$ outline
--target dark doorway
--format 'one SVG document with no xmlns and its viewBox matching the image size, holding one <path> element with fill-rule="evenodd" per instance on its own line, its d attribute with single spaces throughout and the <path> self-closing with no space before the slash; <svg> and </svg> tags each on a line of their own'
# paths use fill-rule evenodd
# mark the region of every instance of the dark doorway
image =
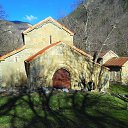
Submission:
<svg viewBox="0 0 128 128">
<path fill-rule="evenodd" d="M 57 70 L 53 76 L 53 87 L 58 88 L 70 88 L 71 83 L 70 74 L 67 70 L 63 69 L 58 69 L 60 70 Z"/>
</svg>

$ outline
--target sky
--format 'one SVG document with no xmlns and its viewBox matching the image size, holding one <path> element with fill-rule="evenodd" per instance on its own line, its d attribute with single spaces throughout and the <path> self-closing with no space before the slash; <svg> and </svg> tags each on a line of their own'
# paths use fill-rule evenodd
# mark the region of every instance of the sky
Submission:
<svg viewBox="0 0 128 128">
<path fill-rule="evenodd" d="M 75 5 L 74 5 L 76 0 L 0 0 L 0 4 L 3 8 L 7 14 L 8 15 L 6 19 L 10 21 L 21 21 L 28 22 L 32 24 L 34 24 L 50 16 L 55 19 L 57 20 L 59 18 L 63 17 L 67 15 L 71 12 L 73 11 Z"/>
</svg>

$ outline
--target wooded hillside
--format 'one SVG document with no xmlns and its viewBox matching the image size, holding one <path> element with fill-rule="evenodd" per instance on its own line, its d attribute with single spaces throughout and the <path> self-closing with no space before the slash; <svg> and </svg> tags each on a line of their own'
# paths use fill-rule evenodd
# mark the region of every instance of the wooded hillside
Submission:
<svg viewBox="0 0 128 128">
<path fill-rule="evenodd" d="M 113 50 L 113 51 L 121 56 L 128 56 L 128 0 L 86 0 L 74 10 L 71 14 L 66 17 L 59 19 L 60 22 L 69 28 L 76 33 L 75 36 L 74 40 L 74 44 L 79 48 L 87 52 L 93 52 L 97 50 L 99 51 L 102 47 L 103 47 L 102 51 L 109 50 Z"/>
<path fill-rule="evenodd" d="M 11 22 L 4 20 L 0 20 L 0 56 L 2 56 L 2 55 L 14 50 L 15 49 L 21 47 L 23 44 L 22 33 L 21 35 L 22 31 L 23 31 L 27 29 L 30 25 L 30 24 L 23 22 L 15 21 Z"/>
</svg>

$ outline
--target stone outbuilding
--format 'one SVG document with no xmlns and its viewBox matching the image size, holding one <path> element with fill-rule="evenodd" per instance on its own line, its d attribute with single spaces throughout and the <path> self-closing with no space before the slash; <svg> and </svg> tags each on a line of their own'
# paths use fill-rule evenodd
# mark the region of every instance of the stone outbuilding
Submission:
<svg viewBox="0 0 128 128">
<path fill-rule="evenodd" d="M 128 82 L 128 57 L 120 57 L 115 53 L 111 50 L 103 52 L 102 52 L 99 54 L 98 61 L 101 65 L 102 64 L 110 69 L 110 81 L 115 82 L 113 83 L 117 82 L 124 83 L 122 84 L 127 84 Z"/>
<path fill-rule="evenodd" d="M 114 82 L 115 81 L 116 82 L 120 82 L 124 84 L 128 84 L 128 57 L 115 57 L 111 59 L 110 59 L 104 63 L 104 66 L 108 67 L 110 70 L 110 77 L 111 75 L 110 80 Z"/>
</svg>

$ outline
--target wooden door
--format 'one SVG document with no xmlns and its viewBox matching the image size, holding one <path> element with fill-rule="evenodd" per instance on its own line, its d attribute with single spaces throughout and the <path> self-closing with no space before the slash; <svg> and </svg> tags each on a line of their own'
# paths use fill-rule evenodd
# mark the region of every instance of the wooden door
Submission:
<svg viewBox="0 0 128 128">
<path fill-rule="evenodd" d="M 60 88 L 70 88 L 71 83 L 70 74 L 67 70 L 63 69 L 60 69 L 56 71 L 53 77 L 53 87 Z"/>
</svg>

